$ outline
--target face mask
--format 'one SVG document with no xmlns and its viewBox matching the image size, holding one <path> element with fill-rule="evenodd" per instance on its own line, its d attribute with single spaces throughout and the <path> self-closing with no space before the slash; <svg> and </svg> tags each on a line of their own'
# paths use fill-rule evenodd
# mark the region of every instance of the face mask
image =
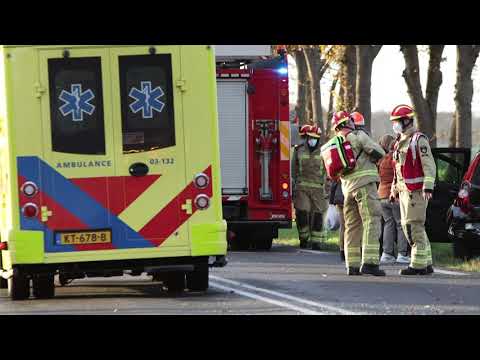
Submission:
<svg viewBox="0 0 480 360">
<path fill-rule="evenodd" d="M 318 141 L 318 139 L 312 138 L 310 140 L 309 138 L 307 142 L 309 146 L 313 148 L 314 147 L 317 145 Z"/>
<path fill-rule="evenodd" d="M 394 132 L 397 134 L 401 134 L 403 132 L 403 128 L 401 123 L 399 122 L 394 122 L 392 127 Z"/>
</svg>

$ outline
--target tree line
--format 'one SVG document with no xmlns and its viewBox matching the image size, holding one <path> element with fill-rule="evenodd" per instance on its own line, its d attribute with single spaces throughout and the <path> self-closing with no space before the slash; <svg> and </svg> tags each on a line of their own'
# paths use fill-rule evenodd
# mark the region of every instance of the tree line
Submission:
<svg viewBox="0 0 480 360">
<path fill-rule="evenodd" d="M 324 136 L 329 137 L 331 116 L 335 109 L 360 112 L 364 115 L 367 129 L 371 131 L 371 78 L 375 59 L 382 49 L 382 45 L 286 45 L 287 51 L 294 58 L 298 73 L 296 112 L 299 118 L 300 124 L 311 123 L 317 124 L 322 130 Z M 410 100 L 417 114 L 417 127 L 431 138 L 432 147 L 436 145 L 437 136 L 436 131 L 437 106 L 439 91 L 443 81 L 441 64 L 445 59 L 443 55 L 445 45 L 399 45 L 399 49 L 405 61 L 405 68 L 402 75 L 406 84 Z M 456 45 L 456 78 L 454 98 L 455 110 L 451 125 L 449 143 L 449 147 L 472 147 L 472 113 L 471 106 L 474 90 L 472 73 L 480 51 L 480 45 Z M 324 120 L 321 93 L 321 80 L 327 72 L 331 75 L 331 83 L 328 89 L 330 95 L 327 107 L 327 115 Z M 428 56 L 427 79 L 424 93 L 420 73 L 419 52 L 426 52 Z"/>
</svg>

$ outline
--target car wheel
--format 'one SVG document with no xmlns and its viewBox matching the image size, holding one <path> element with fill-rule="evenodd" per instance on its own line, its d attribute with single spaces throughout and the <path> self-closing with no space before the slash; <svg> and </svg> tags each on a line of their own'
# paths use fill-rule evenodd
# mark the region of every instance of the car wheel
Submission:
<svg viewBox="0 0 480 360">
<path fill-rule="evenodd" d="M 38 275 L 32 279 L 33 296 L 38 299 L 48 299 L 53 298 L 55 295 L 54 274 L 41 274 L 43 275 Z"/>
<path fill-rule="evenodd" d="M 461 259 L 468 260 L 472 258 L 473 254 L 470 248 L 466 245 L 464 240 L 459 238 L 454 238 L 453 241 L 453 249 L 454 257 L 457 258 Z"/>
<path fill-rule="evenodd" d="M 260 250 L 264 250 L 267 251 L 271 249 L 272 248 L 273 238 L 268 236 L 266 236 L 264 235 L 263 237 L 259 239 L 256 243 L 256 249 Z"/>
</svg>

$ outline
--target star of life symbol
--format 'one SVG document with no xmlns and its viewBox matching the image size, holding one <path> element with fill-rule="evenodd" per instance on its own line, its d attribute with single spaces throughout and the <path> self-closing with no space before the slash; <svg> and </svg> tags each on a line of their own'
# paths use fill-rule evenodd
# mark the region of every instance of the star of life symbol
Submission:
<svg viewBox="0 0 480 360">
<path fill-rule="evenodd" d="M 96 107 L 89 102 L 95 98 L 94 92 L 90 89 L 85 90 L 87 91 L 82 91 L 82 84 L 72 84 L 70 92 L 63 90 L 58 98 L 64 102 L 64 103 L 59 109 L 63 116 L 67 116 L 72 113 L 72 121 L 79 122 L 84 121 L 83 114 L 86 113 L 92 115 Z"/>
<path fill-rule="evenodd" d="M 142 118 L 147 119 L 153 118 L 153 111 L 161 112 L 166 104 L 157 99 L 164 96 L 164 91 L 158 86 L 152 90 L 152 85 L 151 81 L 141 81 L 141 91 L 133 86 L 128 96 L 136 100 L 129 106 L 133 113 L 138 113 L 141 109 L 142 113 Z"/>
</svg>

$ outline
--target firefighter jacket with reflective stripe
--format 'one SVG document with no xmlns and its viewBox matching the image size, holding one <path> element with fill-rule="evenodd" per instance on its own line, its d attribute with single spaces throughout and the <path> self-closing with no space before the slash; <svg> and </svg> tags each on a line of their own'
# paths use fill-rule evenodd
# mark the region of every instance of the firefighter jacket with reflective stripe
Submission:
<svg viewBox="0 0 480 360">
<path fill-rule="evenodd" d="M 364 131 L 355 130 L 343 135 L 351 144 L 355 154 L 358 157 L 355 169 L 341 176 L 342 188 L 343 192 L 345 195 L 370 183 L 379 183 L 380 181 L 375 159 L 370 156 L 374 151 L 384 156 L 385 152 L 381 146 L 373 141 Z"/>
<path fill-rule="evenodd" d="M 436 174 L 436 167 L 427 136 L 417 131 L 413 127 L 405 132 L 395 144 L 394 148 L 395 178 L 392 188 L 395 192 L 404 191 L 428 190 L 433 191 Z"/>
<path fill-rule="evenodd" d="M 326 174 L 320 151 L 320 144 L 311 152 L 307 144 L 303 144 L 296 147 L 295 150 L 292 163 L 292 174 L 294 185 L 297 190 L 304 188 L 318 188 L 325 192 L 325 180 Z"/>
</svg>

